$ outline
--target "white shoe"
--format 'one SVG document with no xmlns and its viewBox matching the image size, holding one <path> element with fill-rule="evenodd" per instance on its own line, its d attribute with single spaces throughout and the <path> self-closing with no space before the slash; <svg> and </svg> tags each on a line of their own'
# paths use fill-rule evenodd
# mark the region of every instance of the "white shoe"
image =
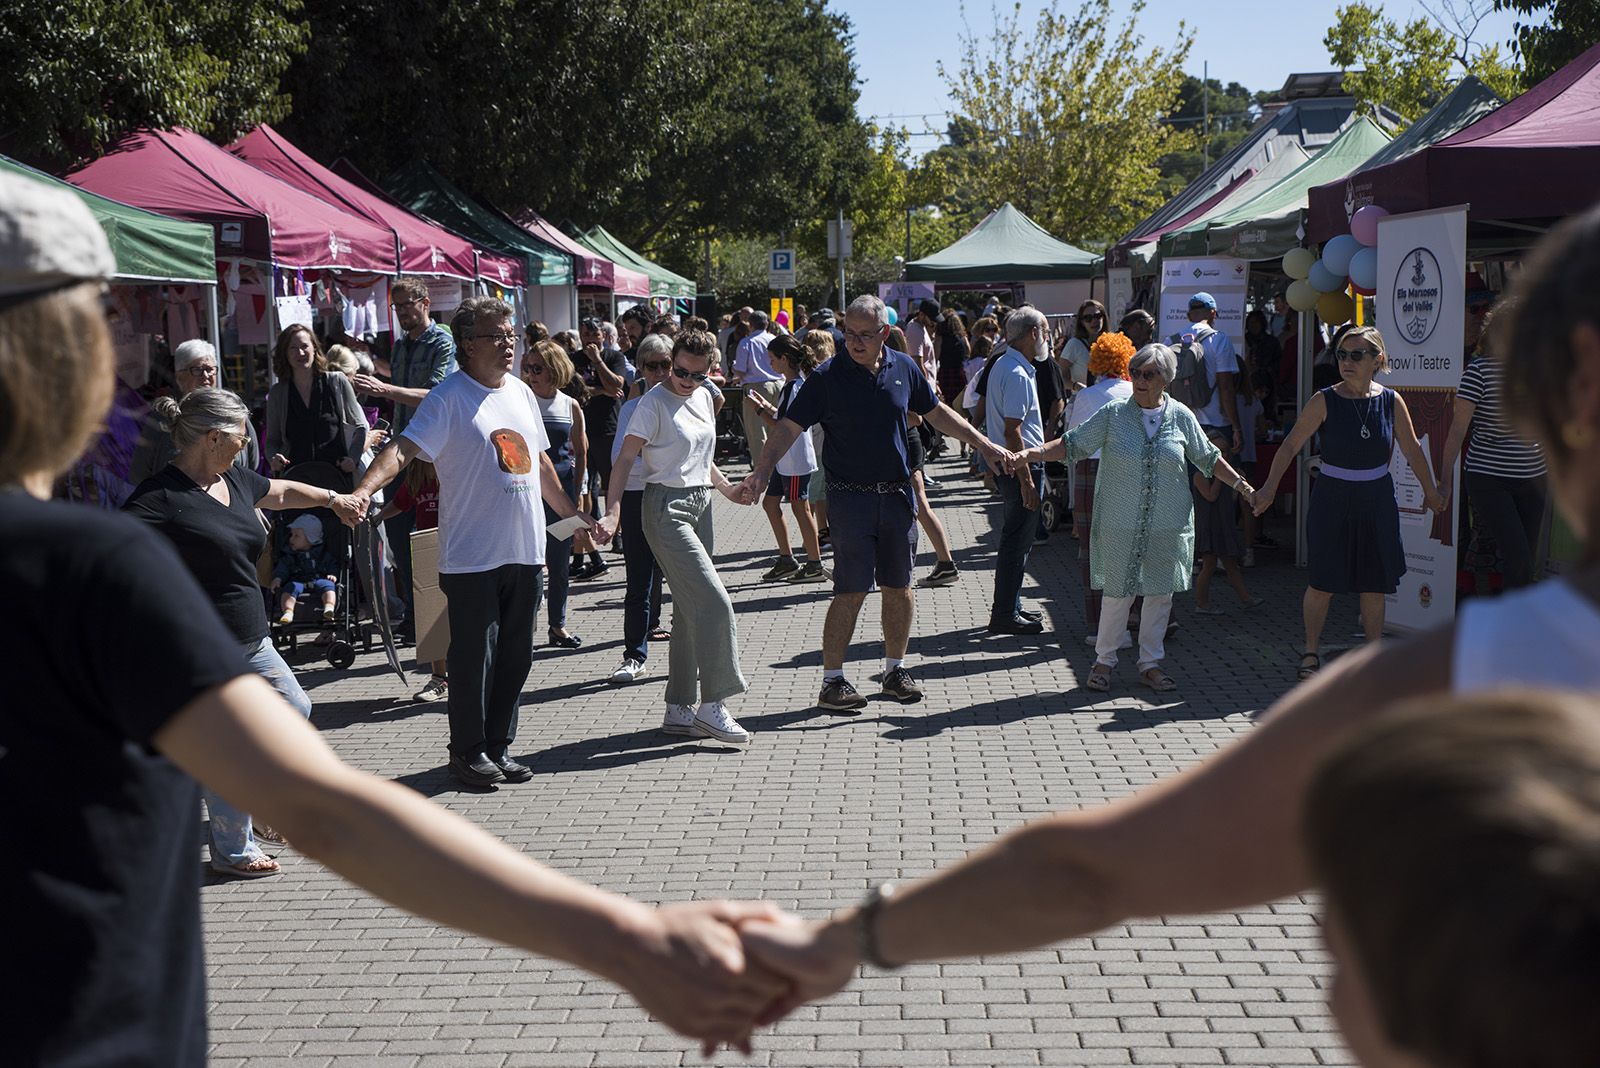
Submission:
<svg viewBox="0 0 1600 1068">
<path fill-rule="evenodd" d="M 630 658 L 625 658 L 609 677 L 609 681 L 614 684 L 625 684 L 633 682 L 642 677 L 646 670 L 644 662 Z"/>
<path fill-rule="evenodd" d="M 685 736 L 693 736 L 696 732 L 696 710 L 693 705 L 668 703 L 661 729 L 664 733 Z"/>
<path fill-rule="evenodd" d="M 695 735 L 714 738 L 721 741 L 732 743 L 747 743 L 750 739 L 750 735 L 728 712 L 725 705 L 719 701 L 702 703 L 693 718 L 692 728 Z"/>
<path fill-rule="evenodd" d="M 413 696 L 416 701 L 430 702 L 442 700 L 448 698 L 448 681 L 436 675 L 431 677 L 425 686 Z"/>
</svg>

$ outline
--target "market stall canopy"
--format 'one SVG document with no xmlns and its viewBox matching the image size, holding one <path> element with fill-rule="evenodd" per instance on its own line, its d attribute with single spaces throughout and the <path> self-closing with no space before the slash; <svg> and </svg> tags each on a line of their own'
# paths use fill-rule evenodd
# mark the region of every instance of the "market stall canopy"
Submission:
<svg viewBox="0 0 1600 1068">
<path fill-rule="evenodd" d="M 387 194 L 407 208 L 468 239 L 482 248 L 526 260 L 528 285 L 569 286 L 578 284 L 571 255 L 529 233 L 494 209 L 478 201 L 453 184 L 428 163 L 418 160 L 406 165 L 387 179 L 384 184 Z M 343 159 L 333 165 L 336 172 L 355 181 L 352 167 Z"/>
<path fill-rule="evenodd" d="M 1096 255 L 1055 238 L 1007 201 L 954 243 L 929 256 L 906 264 L 905 280 L 974 284 L 1081 279 L 1092 278 Z"/>
<path fill-rule="evenodd" d="M 1160 250 L 1159 238 L 1201 224 L 1248 201 L 1298 169 L 1312 157 L 1294 141 L 1284 143 L 1269 162 L 1258 171 L 1246 171 L 1221 191 L 1195 209 L 1148 236 L 1120 243 L 1107 254 L 1112 266 L 1128 266 L 1134 268 L 1136 275 L 1153 273 L 1156 256 Z"/>
<path fill-rule="evenodd" d="M 1317 96 L 1294 100 L 1297 80 L 1308 76 L 1290 76 L 1282 91 L 1288 102 L 1265 112 L 1244 140 L 1204 170 L 1196 179 L 1130 231 L 1118 244 L 1139 237 L 1149 238 L 1171 229 L 1176 220 L 1192 211 L 1248 170 L 1261 171 L 1292 143 L 1310 154 L 1330 143 L 1353 118 L 1356 104 L 1352 97 L 1344 95 Z"/>
<path fill-rule="evenodd" d="M 582 243 L 616 262 L 619 266 L 633 269 L 644 274 L 648 280 L 649 296 L 694 299 L 697 293 L 696 283 L 650 260 L 632 249 L 597 224 L 578 236 Z"/>
<path fill-rule="evenodd" d="M 614 290 L 616 286 L 618 265 L 583 245 L 546 220 L 537 212 L 528 210 L 512 218 L 515 223 L 535 236 L 567 252 L 573 259 L 578 286 L 583 287 Z M 641 289 L 648 287 L 648 281 L 639 273 L 625 270 L 624 285 L 629 295 L 640 295 Z"/>
<path fill-rule="evenodd" d="M 84 201 L 106 234 L 118 268 L 113 282 L 161 282 L 217 284 L 217 271 L 214 238 L 211 226 L 168 218 L 91 193 L 0 155 L 0 170 L 70 190 Z"/>
<path fill-rule="evenodd" d="M 285 268 L 350 270 L 394 275 L 398 269 L 392 233 L 293 187 L 239 159 L 194 132 L 180 127 L 168 130 L 143 129 L 124 136 L 104 156 L 65 176 L 68 181 L 80 188 L 166 216 L 214 226 L 218 256 L 270 262 Z"/>
<path fill-rule="evenodd" d="M 1320 241 L 1347 231 L 1351 214 L 1369 203 L 1396 213 L 1457 204 L 1470 204 L 1469 222 L 1492 228 L 1497 220 L 1550 220 L 1581 212 L 1600 199 L 1600 47 L 1599 43 L 1524 94 L 1439 141 L 1392 162 L 1365 169 L 1346 180 L 1312 190 L 1309 236 Z"/>
<path fill-rule="evenodd" d="M 366 219 L 392 232 L 402 273 L 449 276 L 470 280 L 477 275 L 476 257 L 471 243 L 422 219 L 334 173 L 301 151 L 270 126 L 263 123 L 226 149 L 235 156 L 309 194 Z"/>
<path fill-rule="evenodd" d="M 1286 177 L 1237 206 L 1162 239 L 1162 255 L 1226 255 L 1248 260 L 1274 260 L 1302 243 L 1303 224 L 1309 189 L 1352 173 L 1390 141 L 1389 135 L 1365 116 L 1348 126 L 1334 141 Z"/>
</svg>

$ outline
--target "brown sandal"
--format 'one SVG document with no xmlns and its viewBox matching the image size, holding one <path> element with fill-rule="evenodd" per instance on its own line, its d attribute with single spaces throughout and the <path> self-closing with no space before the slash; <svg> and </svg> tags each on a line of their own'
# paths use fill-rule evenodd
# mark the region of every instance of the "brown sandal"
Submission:
<svg viewBox="0 0 1600 1068">
<path fill-rule="evenodd" d="M 1314 652 L 1304 652 L 1301 657 L 1297 673 L 1298 680 L 1305 680 L 1310 678 L 1319 671 L 1322 665 L 1320 655 Z"/>
<path fill-rule="evenodd" d="M 276 860 L 264 855 L 237 865 L 211 863 L 212 870 L 220 874 L 249 879 L 269 877 L 279 875 L 282 869 Z"/>
<path fill-rule="evenodd" d="M 1084 688 L 1099 692 L 1109 692 L 1111 676 L 1109 667 L 1102 670 L 1103 665 L 1096 664 L 1084 681 Z"/>
<path fill-rule="evenodd" d="M 1177 683 L 1168 676 L 1158 667 L 1152 667 L 1140 673 L 1140 677 L 1142 684 L 1158 692 L 1169 692 L 1174 691 L 1178 688 Z"/>
</svg>

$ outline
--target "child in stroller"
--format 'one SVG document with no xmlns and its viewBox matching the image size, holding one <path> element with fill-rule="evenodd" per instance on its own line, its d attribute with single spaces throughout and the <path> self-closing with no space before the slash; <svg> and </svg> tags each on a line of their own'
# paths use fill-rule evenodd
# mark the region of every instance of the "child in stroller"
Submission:
<svg viewBox="0 0 1600 1068">
<path fill-rule="evenodd" d="M 279 624 L 286 625 L 293 623 L 298 599 L 310 590 L 321 595 L 321 616 L 324 623 L 333 623 L 337 600 L 337 564 L 331 559 L 324 539 L 321 521 L 315 515 L 303 514 L 290 522 L 287 547 L 280 555 L 273 569 L 273 591 L 278 595 Z"/>
</svg>

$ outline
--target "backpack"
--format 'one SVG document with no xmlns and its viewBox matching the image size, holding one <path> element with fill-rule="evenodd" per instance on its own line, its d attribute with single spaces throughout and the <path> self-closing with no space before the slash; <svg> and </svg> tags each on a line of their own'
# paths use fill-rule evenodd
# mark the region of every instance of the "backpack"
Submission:
<svg viewBox="0 0 1600 1068">
<path fill-rule="evenodd" d="M 1214 392 L 1214 387 L 1205 367 L 1205 353 L 1201 343 L 1202 335 L 1187 333 L 1173 335 L 1170 342 L 1177 358 L 1177 374 L 1166 390 L 1172 397 L 1197 413 L 1210 402 Z"/>
</svg>

